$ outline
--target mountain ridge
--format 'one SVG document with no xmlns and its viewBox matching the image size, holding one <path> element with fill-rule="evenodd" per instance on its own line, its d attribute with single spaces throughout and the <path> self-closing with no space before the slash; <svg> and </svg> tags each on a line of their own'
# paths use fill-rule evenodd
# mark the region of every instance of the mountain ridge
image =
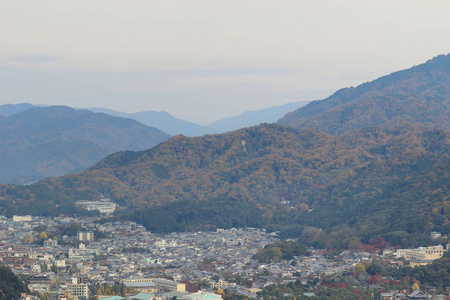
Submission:
<svg viewBox="0 0 450 300">
<path fill-rule="evenodd" d="M 247 127 L 258 125 L 262 123 L 271 123 L 275 122 L 288 112 L 307 104 L 310 101 L 296 101 L 298 102 L 293 102 L 271 107 L 264 109 L 246 111 L 242 114 L 218 120 L 207 125 L 214 129 L 219 133 L 222 133 L 230 131 L 236 130 Z"/>
<path fill-rule="evenodd" d="M 11 116 L 33 107 L 37 107 L 35 105 L 28 103 L 22 103 L 18 104 L 8 104 L 0 105 L 0 115 L 7 117 Z"/>
<path fill-rule="evenodd" d="M 371 82 L 367 82 L 358 86 L 339 90 L 329 97 L 323 100 L 313 101 L 305 106 L 287 114 L 277 122 L 281 124 L 296 127 L 312 127 L 332 134 L 339 135 L 366 126 L 374 126 L 386 124 L 394 125 L 404 121 L 428 124 L 444 129 L 450 129 L 450 107 L 449 103 L 450 85 L 450 55 L 440 55 L 420 65 L 384 76 Z"/>
<path fill-rule="evenodd" d="M 167 112 L 165 111 L 145 111 L 134 113 L 126 113 L 104 108 L 89 108 L 88 110 L 95 112 L 100 112 L 115 116 L 133 119 L 148 126 L 157 128 L 171 135 L 175 135 L 182 134 L 188 136 L 200 136 L 206 134 L 211 134 L 216 133 L 215 130 L 207 126 L 203 126 L 190 122 L 176 118 Z"/>
<path fill-rule="evenodd" d="M 77 110 L 63 106 L 50 106 L 48 107 L 33 107 L 7 117 L 0 119 L 0 139 L 2 143 L 0 181 L 24 183 L 52 176 L 59 175 L 88 167 L 108 154 L 121 150 L 129 149 L 140 150 L 157 144 L 167 139 L 169 136 L 156 129 L 145 126 L 133 120 L 109 116 L 105 114 L 97 114 L 87 111 Z"/>
</svg>

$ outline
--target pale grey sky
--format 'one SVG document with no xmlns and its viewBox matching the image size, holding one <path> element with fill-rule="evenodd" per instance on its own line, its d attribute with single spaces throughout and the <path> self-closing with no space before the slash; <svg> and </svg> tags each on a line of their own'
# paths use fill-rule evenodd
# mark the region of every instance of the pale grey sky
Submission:
<svg viewBox="0 0 450 300">
<path fill-rule="evenodd" d="M 147 110 L 165 110 L 177 117 L 203 124 L 248 110 L 265 108 L 289 102 L 324 98 L 339 88 L 360 84 L 386 74 L 422 63 L 436 55 L 450 53 L 450 0 L 294 0 L 229 0 L 225 1 L 201 0 L 0 0 L 0 104 L 27 102 L 37 104 L 58 104 L 76 107 L 103 107 L 128 112 Z"/>
</svg>

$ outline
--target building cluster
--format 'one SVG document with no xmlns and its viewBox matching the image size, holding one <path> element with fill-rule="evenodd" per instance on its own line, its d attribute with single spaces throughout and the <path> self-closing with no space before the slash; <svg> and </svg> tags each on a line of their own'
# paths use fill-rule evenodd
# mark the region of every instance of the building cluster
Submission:
<svg viewBox="0 0 450 300">
<path fill-rule="evenodd" d="M 250 298 L 256 298 L 258 291 L 271 284 L 294 282 L 300 280 L 305 283 L 313 277 L 331 274 L 343 273 L 354 268 L 356 263 L 372 260 L 370 253 L 344 251 L 335 259 L 326 259 L 320 250 L 309 249 L 309 255 L 275 263 L 261 263 L 251 258 L 267 244 L 278 241 L 276 234 L 253 228 L 241 229 L 219 229 L 213 232 L 194 232 L 163 234 L 155 234 L 148 231 L 142 226 L 132 222 L 98 223 L 96 218 L 39 218 L 31 217 L 8 219 L 0 216 L 0 262 L 9 267 L 18 275 L 26 275 L 29 290 L 48 295 L 50 300 L 64 300 L 102 298 L 110 300 L 113 287 L 119 285 L 125 288 L 124 299 L 222 299 L 220 294 L 225 289 Z M 78 229 L 71 235 L 61 235 L 61 229 L 75 224 Z M 432 251 L 440 251 L 440 247 Z M 115 299 L 122 299 L 119 295 Z"/>
</svg>

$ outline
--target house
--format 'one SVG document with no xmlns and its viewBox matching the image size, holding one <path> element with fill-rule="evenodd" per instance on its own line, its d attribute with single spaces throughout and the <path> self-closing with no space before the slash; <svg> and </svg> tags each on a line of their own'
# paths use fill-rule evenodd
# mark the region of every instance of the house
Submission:
<svg viewBox="0 0 450 300">
<path fill-rule="evenodd" d="M 386 300 L 393 300 L 394 298 L 394 294 L 392 293 L 381 293 L 380 295 L 381 299 Z"/>
<path fill-rule="evenodd" d="M 317 296 L 313 293 L 309 292 L 305 292 L 304 291 L 303 296 L 308 297 L 314 297 Z"/>
</svg>

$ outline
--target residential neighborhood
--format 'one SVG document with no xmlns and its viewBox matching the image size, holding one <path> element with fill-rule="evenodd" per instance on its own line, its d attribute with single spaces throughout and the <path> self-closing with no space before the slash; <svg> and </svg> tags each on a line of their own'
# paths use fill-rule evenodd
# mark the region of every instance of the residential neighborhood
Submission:
<svg viewBox="0 0 450 300">
<path fill-rule="evenodd" d="M 306 283 L 315 278 L 345 273 L 354 269 L 355 265 L 373 260 L 373 253 L 361 251 L 344 251 L 334 258 L 328 257 L 324 251 L 309 248 L 307 255 L 276 262 L 263 263 L 251 258 L 264 246 L 279 241 L 276 233 L 254 228 L 238 229 L 219 229 L 211 232 L 151 233 L 135 222 L 100 222 L 98 218 L 74 218 L 64 217 L 48 218 L 25 216 L 15 216 L 11 219 L 0 216 L 0 259 L 2 264 L 8 266 L 15 274 L 26 278 L 29 290 L 52 300 L 87 299 L 221 299 L 225 289 L 248 299 L 259 299 L 258 292 L 269 285 L 299 282 Z M 430 260 L 441 257 L 446 250 L 442 245 L 430 249 L 385 251 L 380 258 L 392 261 L 393 265 L 403 264 L 405 256 Z M 400 291 L 383 292 L 383 299 L 410 299 Z M 40 299 L 35 295 L 23 295 L 23 299 Z M 123 289 L 114 293 L 118 285 Z M 433 252 L 427 257 L 426 252 Z"/>
</svg>

